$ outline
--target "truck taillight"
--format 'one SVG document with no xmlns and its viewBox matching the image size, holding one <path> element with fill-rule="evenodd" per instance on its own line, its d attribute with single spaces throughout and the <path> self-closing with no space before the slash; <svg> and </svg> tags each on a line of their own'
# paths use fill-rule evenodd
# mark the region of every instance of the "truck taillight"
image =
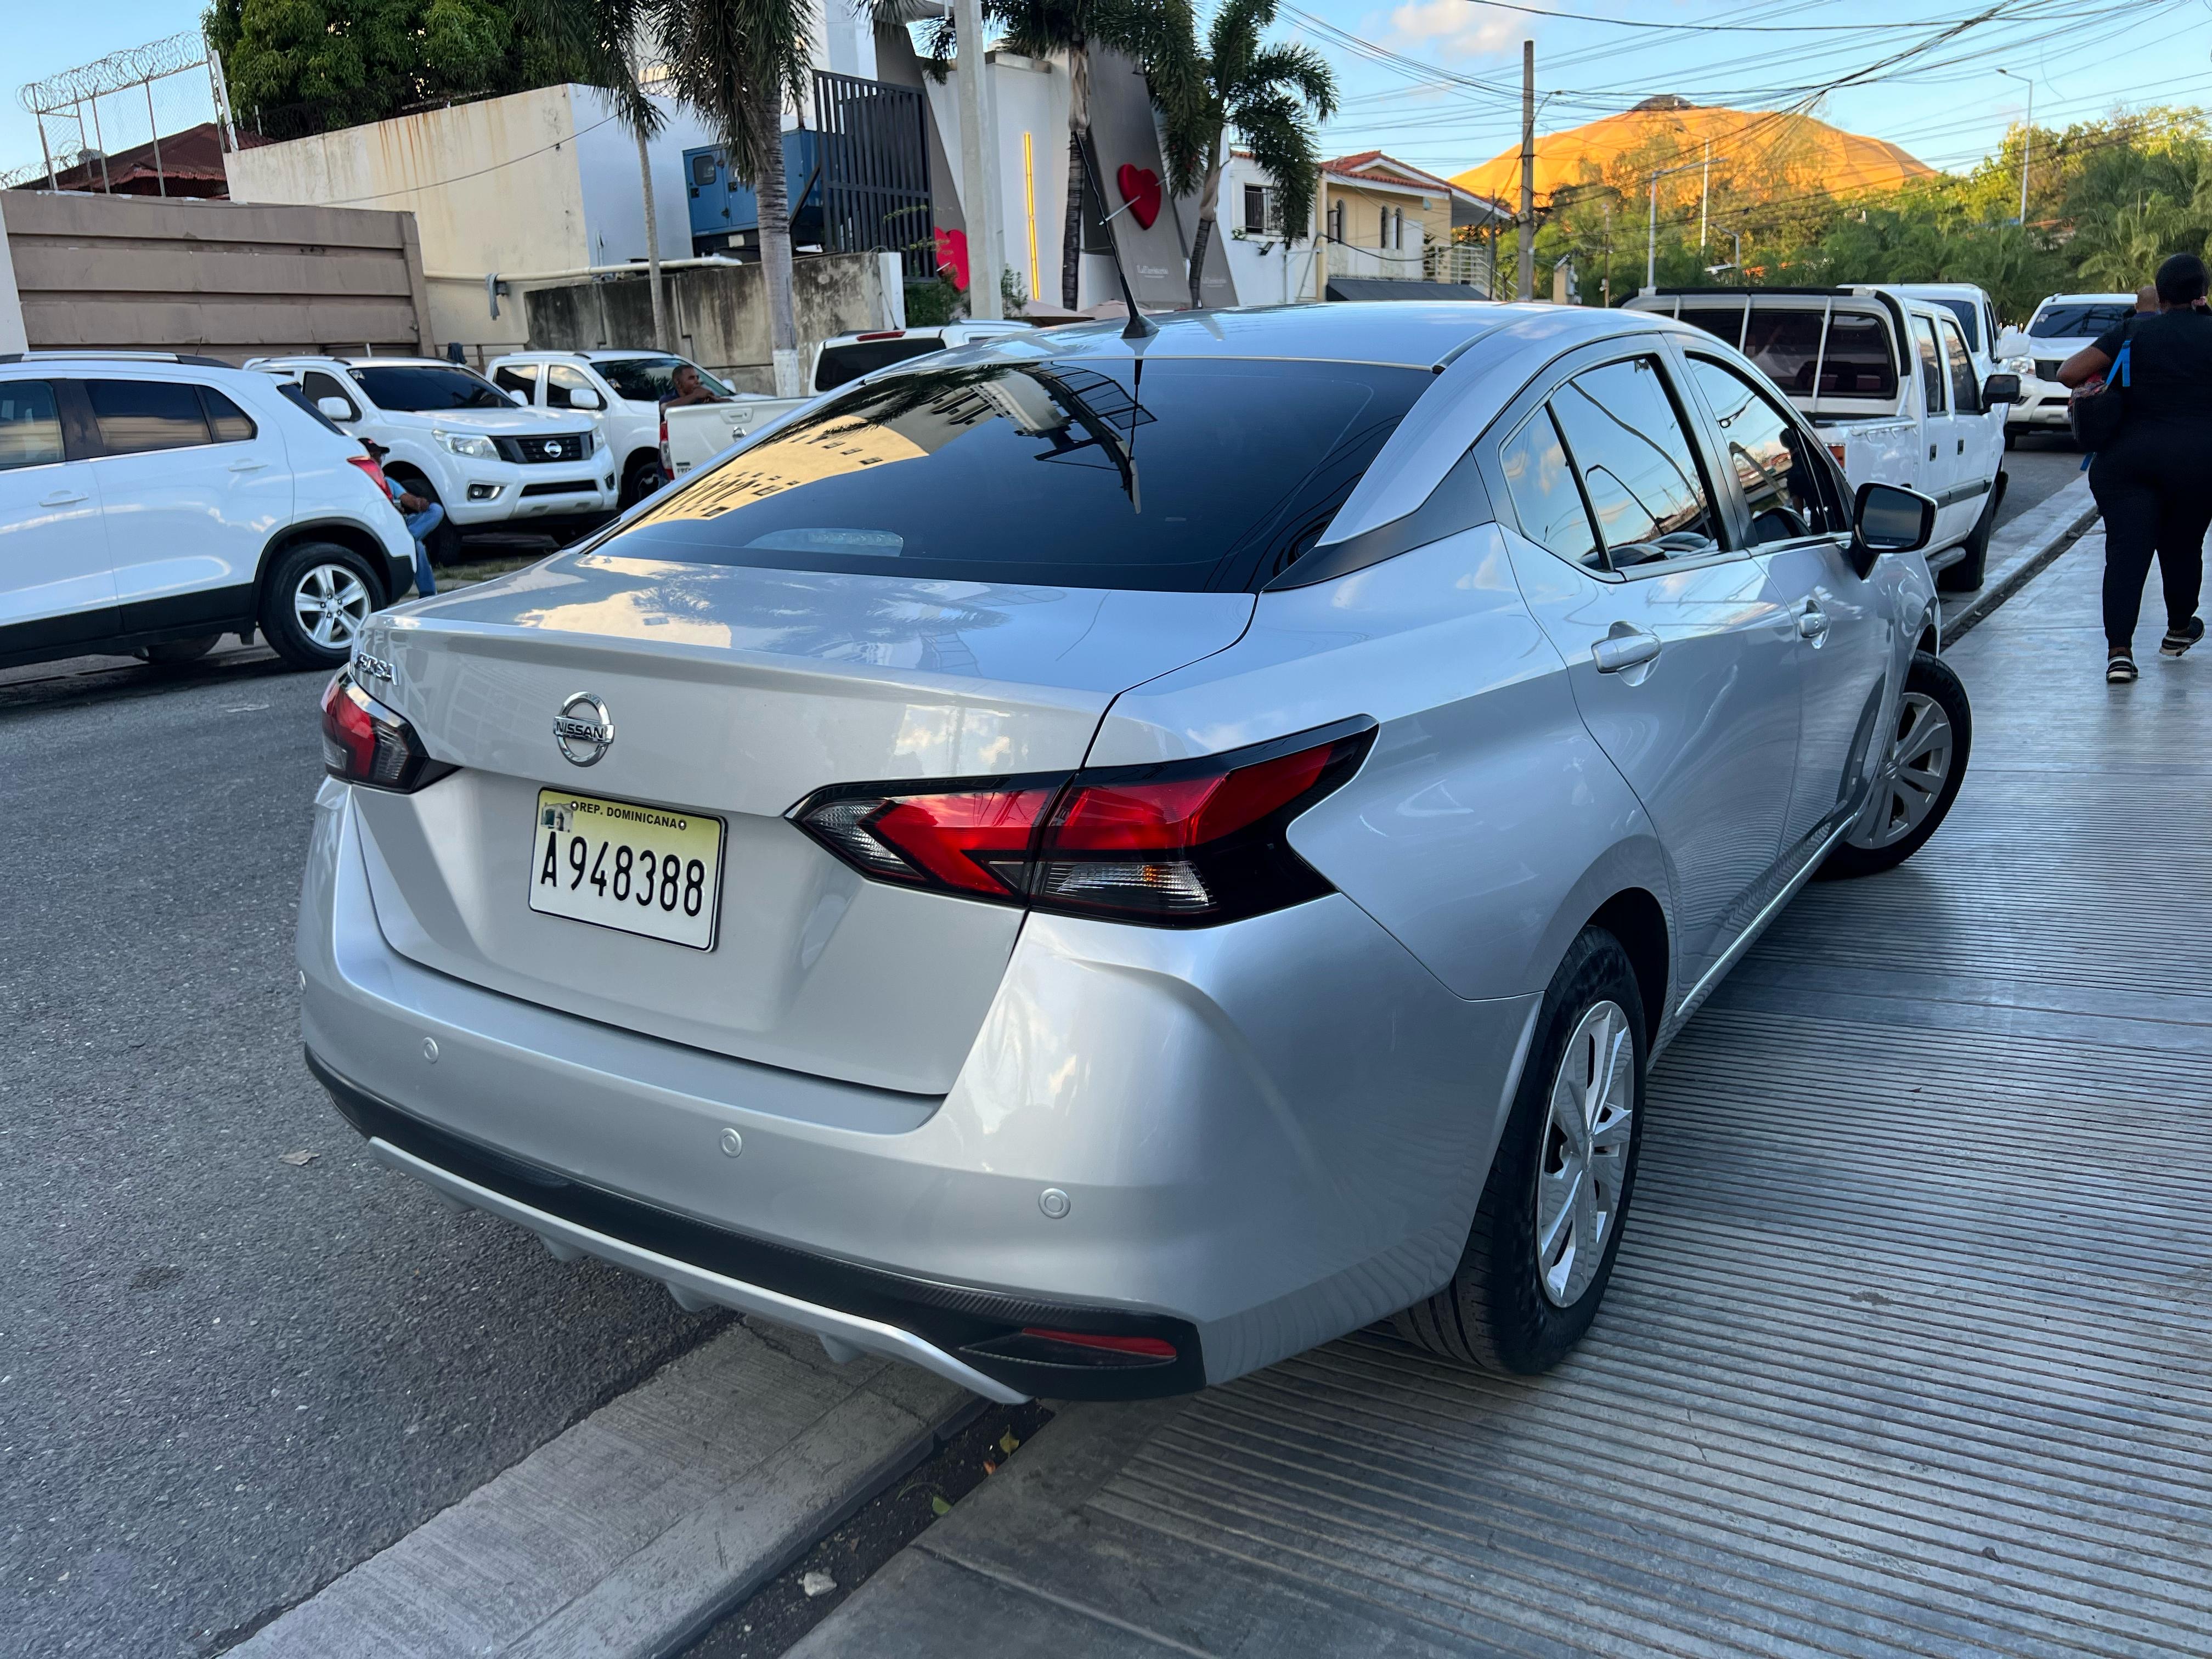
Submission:
<svg viewBox="0 0 2212 1659">
<path fill-rule="evenodd" d="M 672 479 L 674 476 L 671 454 L 667 421 L 665 413 L 659 422 L 659 450 L 661 469 L 665 482 Z"/>
<path fill-rule="evenodd" d="M 407 720 L 364 692 L 352 679 L 349 671 L 341 670 L 325 688 L 321 704 L 325 762 L 330 775 L 349 782 L 400 793 L 411 793 L 459 769 L 453 765 L 429 757 Z"/>
<path fill-rule="evenodd" d="M 1839 466 L 1845 464 L 1845 455 L 1846 445 L 1843 441 L 1830 442 L 1826 447 Z"/>
<path fill-rule="evenodd" d="M 792 810 L 793 820 L 842 861 L 873 879 L 1040 910 L 1177 927 L 1212 925 L 1273 910 L 1333 891 L 1333 885 L 1288 845 L 1289 824 L 1355 774 L 1373 740 L 1374 725 L 1364 720 L 1198 761 L 1054 775 L 928 783 L 840 786 L 816 792 Z"/>
</svg>

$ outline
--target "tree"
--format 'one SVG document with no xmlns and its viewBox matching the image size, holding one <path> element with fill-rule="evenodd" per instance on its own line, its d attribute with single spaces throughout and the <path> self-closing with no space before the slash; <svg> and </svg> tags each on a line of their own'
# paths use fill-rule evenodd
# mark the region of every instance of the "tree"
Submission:
<svg viewBox="0 0 2212 1659">
<path fill-rule="evenodd" d="M 770 337 L 777 396 L 797 397 L 801 392 L 793 301 L 790 210 L 781 127 L 785 102 L 803 103 L 807 76 L 808 0 L 659 0 L 660 46 L 672 89 L 714 127 L 734 174 L 753 186 L 758 204 L 761 258 L 769 306 Z"/>
<path fill-rule="evenodd" d="M 1170 188 L 1178 198 L 1197 188 L 1199 216 L 1188 261 L 1188 289 L 1192 307 L 1200 306 L 1203 266 L 1214 233 L 1229 132 L 1233 130 L 1251 150 L 1255 165 L 1275 183 L 1286 238 L 1296 240 L 1311 212 L 1321 160 L 1313 121 L 1328 119 L 1337 107 L 1334 75 L 1317 53 L 1301 45 L 1264 45 L 1262 37 L 1274 20 L 1278 0 L 1226 0 L 1214 14 L 1201 48 L 1195 16 L 1181 0 L 1165 0 L 1145 42 L 1152 99 L 1163 115 L 1164 151 Z"/>
<path fill-rule="evenodd" d="M 575 63 L 577 79 L 610 93 L 619 120 L 634 138 L 638 154 L 655 348 L 665 352 L 672 349 L 665 305 L 658 240 L 657 211 L 650 165 L 649 141 L 663 125 L 663 113 L 641 87 L 641 60 L 653 22 L 655 0 L 520 0 L 520 20 L 544 37 L 562 57 Z"/>
</svg>

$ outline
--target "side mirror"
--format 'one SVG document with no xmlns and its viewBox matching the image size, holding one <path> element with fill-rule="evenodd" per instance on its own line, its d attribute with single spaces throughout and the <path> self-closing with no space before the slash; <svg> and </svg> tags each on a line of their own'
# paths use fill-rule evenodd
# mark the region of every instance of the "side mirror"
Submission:
<svg viewBox="0 0 2212 1659">
<path fill-rule="evenodd" d="M 334 421 L 349 422 L 359 419 L 358 411 L 344 398 L 335 396 L 324 396 L 317 400 L 316 407 L 325 416 Z"/>
<path fill-rule="evenodd" d="M 1877 482 L 1861 484 L 1855 497 L 1855 527 L 1852 545 L 1853 562 L 1863 577 L 1881 554 L 1913 552 L 1924 549 L 1931 538 L 1937 510 L 1934 499 L 1916 490 Z"/>
<path fill-rule="evenodd" d="M 605 400 L 596 390 L 586 388 L 571 391 L 569 394 L 569 404 L 572 409 L 596 411 L 605 409 Z"/>
<path fill-rule="evenodd" d="M 528 393 L 520 388 L 509 388 L 507 393 L 510 400 L 516 404 L 526 407 L 530 406 L 530 398 Z"/>
<path fill-rule="evenodd" d="M 1990 374 L 1984 380 L 1982 390 L 1982 400 L 1985 408 L 2020 402 L 2021 393 L 2021 380 L 2017 374 L 2008 372 Z"/>
</svg>

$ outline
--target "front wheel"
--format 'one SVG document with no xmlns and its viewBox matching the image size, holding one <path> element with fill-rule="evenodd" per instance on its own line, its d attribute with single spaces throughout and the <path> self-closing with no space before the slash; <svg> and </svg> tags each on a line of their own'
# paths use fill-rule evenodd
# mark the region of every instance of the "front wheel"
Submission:
<svg viewBox="0 0 2212 1659">
<path fill-rule="evenodd" d="M 1843 844 L 1832 852 L 1819 872 L 1821 878 L 1850 878 L 1875 873 L 1899 866 L 1925 844 L 1947 816 L 1963 781 L 1972 744 L 1972 712 L 1966 689 L 1950 666 L 1931 653 L 1916 652 L 1905 682 L 1888 748 L 1875 781 L 1875 799 Z"/>
<path fill-rule="evenodd" d="M 263 599 L 260 620 L 266 641 L 287 664 L 302 669 L 336 667 L 348 660 L 367 617 L 383 603 L 380 588 L 362 556 L 335 544 L 309 542 L 283 552 L 271 574 Z"/>
<path fill-rule="evenodd" d="M 1633 1187 L 1644 1116 L 1646 1029 L 1638 982 L 1626 951 L 1610 931 L 1592 926 L 1576 938 L 1545 995 L 1530 1050 L 1456 1273 L 1444 1288 L 1395 1316 L 1400 1334 L 1432 1352 L 1498 1372 L 1534 1375 L 1556 1365 L 1589 1328 L 1609 1280 Z"/>
</svg>

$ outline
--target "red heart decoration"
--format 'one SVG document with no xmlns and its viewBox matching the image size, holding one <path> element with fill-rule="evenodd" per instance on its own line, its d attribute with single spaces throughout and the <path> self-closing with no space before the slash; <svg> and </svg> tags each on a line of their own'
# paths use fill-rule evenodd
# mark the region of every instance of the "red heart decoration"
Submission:
<svg viewBox="0 0 2212 1659">
<path fill-rule="evenodd" d="M 1141 228 L 1149 229 L 1157 220 L 1162 204 L 1161 183 L 1158 173 L 1152 170 L 1125 163 L 1120 167 L 1117 175 L 1118 187 L 1131 213 Z"/>
<path fill-rule="evenodd" d="M 939 273 L 950 276 L 955 288 L 964 292 L 969 286 L 969 251 L 964 233 L 961 230 L 939 228 L 934 231 L 936 264 Z"/>
</svg>

